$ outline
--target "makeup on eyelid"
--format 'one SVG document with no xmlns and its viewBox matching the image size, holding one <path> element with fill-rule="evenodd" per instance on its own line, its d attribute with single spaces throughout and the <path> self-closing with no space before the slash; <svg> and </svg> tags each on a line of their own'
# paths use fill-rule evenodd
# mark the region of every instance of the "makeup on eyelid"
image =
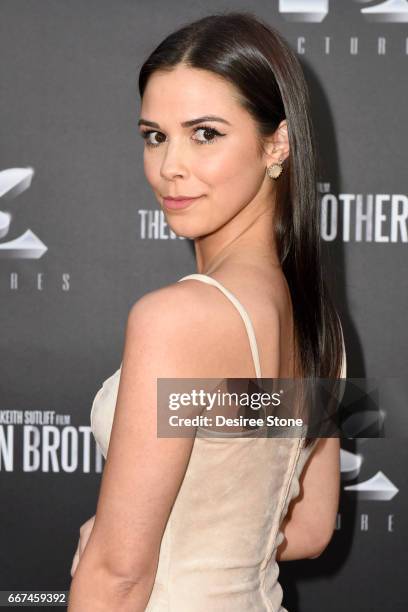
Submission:
<svg viewBox="0 0 408 612">
<path fill-rule="evenodd" d="M 198 144 L 211 144 L 216 141 L 220 137 L 227 135 L 225 133 L 221 133 L 214 128 L 209 126 L 202 125 L 194 128 L 194 134 L 198 131 L 202 130 L 205 132 L 209 133 L 214 137 L 209 140 L 202 140 L 192 139 Z M 145 141 L 146 145 L 151 147 L 155 147 L 159 146 L 162 142 L 149 142 L 148 138 L 151 134 L 158 133 L 162 133 L 158 130 L 142 130 L 140 133 L 142 137 Z"/>
</svg>

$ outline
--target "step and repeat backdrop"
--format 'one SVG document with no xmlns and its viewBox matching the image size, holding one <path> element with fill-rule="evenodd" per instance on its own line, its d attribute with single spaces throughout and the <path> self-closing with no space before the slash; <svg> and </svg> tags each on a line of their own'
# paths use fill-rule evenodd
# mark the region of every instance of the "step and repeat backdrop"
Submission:
<svg viewBox="0 0 408 612">
<path fill-rule="evenodd" d="M 143 174 L 142 141 L 136 128 L 140 104 L 137 88 L 138 69 L 147 55 L 166 34 L 186 22 L 220 10 L 249 10 L 281 31 L 300 58 L 310 87 L 322 166 L 319 187 L 321 202 L 321 232 L 328 279 L 343 322 L 349 377 L 373 378 L 378 382 L 395 380 L 395 390 L 380 409 L 392 418 L 408 409 L 408 396 L 402 391 L 407 375 L 408 352 L 407 305 L 408 180 L 407 175 L 408 1 L 321 0 L 230 2 L 198 2 L 143 0 L 0 0 L 0 293 L 1 315 L 0 352 L 0 590 L 69 590 L 71 565 L 81 524 L 94 514 L 104 461 L 90 431 L 90 411 L 95 394 L 121 363 L 125 324 L 130 306 L 145 293 L 195 271 L 192 243 L 170 231 Z M 285 591 L 284 604 L 292 612 L 378 612 L 408 610 L 407 561 L 408 448 L 406 430 L 397 435 L 341 441 L 341 500 L 334 537 L 323 555 L 314 560 L 281 563 L 280 580 Z"/>
</svg>

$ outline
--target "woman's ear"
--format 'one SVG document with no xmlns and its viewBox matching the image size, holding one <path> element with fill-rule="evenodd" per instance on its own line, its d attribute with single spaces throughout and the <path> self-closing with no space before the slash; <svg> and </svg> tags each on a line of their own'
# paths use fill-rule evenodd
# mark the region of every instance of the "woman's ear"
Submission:
<svg viewBox="0 0 408 612">
<path fill-rule="evenodd" d="M 289 142 L 288 137 L 287 122 L 286 120 L 282 120 L 272 135 L 264 138 L 264 144 L 263 146 L 265 162 L 267 166 L 274 163 L 285 160 L 289 154 Z"/>
</svg>

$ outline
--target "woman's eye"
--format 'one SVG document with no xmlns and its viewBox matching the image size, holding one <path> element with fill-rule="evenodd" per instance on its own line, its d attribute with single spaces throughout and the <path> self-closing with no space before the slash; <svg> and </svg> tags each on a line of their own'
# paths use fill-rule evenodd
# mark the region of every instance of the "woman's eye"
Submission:
<svg viewBox="0 0 408 612">
<path fill-rule="evenodd" d="M 215 129 L 210 127 L 199 127 L 195 129 L 195 133 L 199 132 L 203 132 L 204 140 L 198 140 L 194 139 L 200 144 L 209 144 L 215 141 L 217 137 L 223 136 L 226 134 L 222 134 Z"/>
<path fill-rule="evenodd" d="M 219 132 L 215 128 L 204 126 L 195 128 L 194 133 L 202 132 L 200 139 L 194 138 L 193 139 L 196 143 L 201 144 L 210 144 L 214 142 L 216 138 L 226 135 Z M 141 132 L 141 136 L 145 141 L 146 145 L 152 147 L 156 147 L 165 141 L 165 135 L 161 132 L 150 130 L 146 130 Z"/>
<path fill-rule="evenodd" d="M 161 136 L 159 137 L 164 136 L 161 132 L 149 130 L 141 131 L 141 135 L 144 140 L 145 140 L 146 144 L 146 145 L 155 147 L 162 143 L 160 142 L 162 141 L 157 142 L 153 142 L 149 139 L 151 135 L 156 134 L 160 135 Z"/>
</svg>

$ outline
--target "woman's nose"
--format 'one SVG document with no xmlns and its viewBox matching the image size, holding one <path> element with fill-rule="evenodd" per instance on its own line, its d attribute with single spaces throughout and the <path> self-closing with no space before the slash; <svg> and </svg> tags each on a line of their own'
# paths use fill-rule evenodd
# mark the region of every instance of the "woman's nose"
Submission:
<svg viewBox="0 0 408 612">
<path fill-rule="evenodd" d="M 173 142 L 168 144 L 161 165 L 161 175 L 167 179 L 171 179 L 177 176 L 186 176 L 188 173 L 188 155 L 186 149 L 181 143 Z"/>
</svg>

